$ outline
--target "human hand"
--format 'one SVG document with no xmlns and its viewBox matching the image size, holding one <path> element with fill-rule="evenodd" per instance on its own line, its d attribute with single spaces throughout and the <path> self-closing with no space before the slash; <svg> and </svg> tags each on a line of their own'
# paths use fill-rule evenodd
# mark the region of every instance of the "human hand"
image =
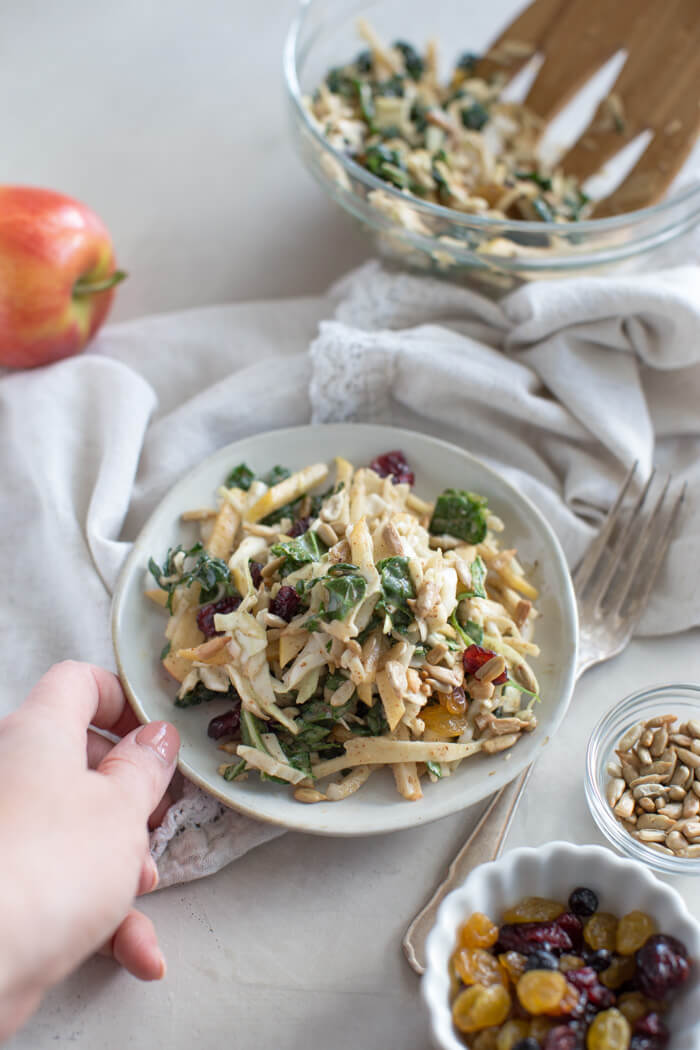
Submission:
<svg viewBox="0 0 700 1050">
<path fill-rule="evenodd" d="M 164 721 L 139 727 L 115 675 L 91 665 L 69 661 L 53 666 L 40 680 L 21 707 L 0 722 L 0 931 L 0 1040 L 16 1029 L 33 1011 L 47 988 L 60 980 L 100 946 L 138 978 L 155 981 L 164 975 L 165 965 L 151 921 L 132 907 L 134 896 L 155 889 L 158 873 L 148 851 L 147 823 L 162 802 L 173 773 L 180 739 L 175 728 Z M 123 737 L 116 745 L 87 728 L 91 725 Z"/>
</svg>

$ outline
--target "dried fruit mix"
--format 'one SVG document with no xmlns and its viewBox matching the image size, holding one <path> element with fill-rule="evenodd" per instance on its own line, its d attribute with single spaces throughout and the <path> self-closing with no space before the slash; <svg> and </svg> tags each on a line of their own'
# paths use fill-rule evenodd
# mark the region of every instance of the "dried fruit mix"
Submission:
<svg viewBox="0 0 700 1050">
<path fill-rule="evenodd" d="M 676 938 L 658 933 L 653 918 L 638 910 L 619 917 L 599 909 L 598 895 L 584 886 L 572 891 L 566 906 L 558 901 L 528 896 L 504 912 L 500 927 L 483 913 L 473 913 L 459 928 L 455 950 L 450 960 L 453 1023 L 470 1050 L 665 1050 L 670 1034 L 662 1015 L 676 991 L 688 980 L 691 966 L 685 946 Z"/>
</svg>

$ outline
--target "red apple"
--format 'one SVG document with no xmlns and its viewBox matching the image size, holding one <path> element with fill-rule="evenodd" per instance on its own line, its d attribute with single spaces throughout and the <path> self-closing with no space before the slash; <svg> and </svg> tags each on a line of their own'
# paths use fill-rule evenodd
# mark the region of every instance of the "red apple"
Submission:
<svg viewBox="0 0 700 1050">
<path fill-rule="evenodd" d="M 0 365 L 25 368 L 52 362 L 77 353 L 88 343 L 105 319 L 112 301 L 115 285 L 126 275 L 116 268 L 111 238 L 102 221 L 86 206 L 57 192 L 29 187 L 0 186 Z"/>
</svg>

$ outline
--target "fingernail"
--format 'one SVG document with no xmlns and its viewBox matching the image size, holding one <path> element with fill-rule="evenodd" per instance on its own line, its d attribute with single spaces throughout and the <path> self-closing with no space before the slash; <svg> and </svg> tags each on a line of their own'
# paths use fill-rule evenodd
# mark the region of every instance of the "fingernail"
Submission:
<svg viewBox="0 0 700 1050">
<path fill-rule="evenodd" d="M 161 980 L 165 977 L 167 970 L 166 962 L 162 952 L 159 949 L 158 953 L 159 957 L 159 971 L 156 980 Z"/>
<path fill-rule="evenodd" d="M 180 744 L 180 739 L 177 730 L 169 723 L 161 721 L 148 724 L 138 731 L 135 739 L 141 746 L 148 747 L 157 753 L 161 759 L 167 763 L 171 763 L 175 760 Z"/>
</svg>

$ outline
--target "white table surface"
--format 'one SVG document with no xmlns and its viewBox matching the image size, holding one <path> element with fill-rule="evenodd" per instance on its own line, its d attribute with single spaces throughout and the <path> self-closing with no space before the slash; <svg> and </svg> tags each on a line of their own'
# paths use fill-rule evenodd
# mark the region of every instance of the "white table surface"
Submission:
<svg viewBox="0 0 700 1050">
<path fill-rule="evenodd" d="M 125 0 L 88 4 L 83 0 L 0 4 L 0 104 L 4 139 L 1 180 L 52 186 L 84 200 L 99 212 L 113 231 L 121 263 L 131 272 L 112 317 L 118 319 L 215 302 L 314 292 L 367 256 L 367 245 L 350 221 L 326 201 L 296 159 L 288 139 L 279 58 L 284 31 L 294 9 L 292 0 L 245 4 L 238 0 Z M 13 1050 L 45 1050 L 64 1044 L 85 1050 L 217 1048 L 295 1050 L 425 1050 L 429 1039 L 417 981 L 399 949 L 403 930 L 475 820 L 476 813 L 465 813 L 417 830 L 366 840 L 315 839 L 291 833 L 261 847 L 213 877 L 158 893 L 142 903 L 157 925 L 170 970 L 160 985 L 142 985 L 103 959 L 94 959 L 48 996 L 38 1013 L 8 1045 Z M 535 770 L 505 848 L 563 838 L 580 842 L 602 841 L 586 809 L 582 788 L 585 742 L 597 718 L 611 703 L 637 688 L 664 680 L 700 680 L 700 631 L 673 638 L 637 641 L 607 666 L 590 671 L 578 686 L 567 720 Z M 700 888 L 688 878 L 672 880 L 700 919 Z"/>
</svg>

